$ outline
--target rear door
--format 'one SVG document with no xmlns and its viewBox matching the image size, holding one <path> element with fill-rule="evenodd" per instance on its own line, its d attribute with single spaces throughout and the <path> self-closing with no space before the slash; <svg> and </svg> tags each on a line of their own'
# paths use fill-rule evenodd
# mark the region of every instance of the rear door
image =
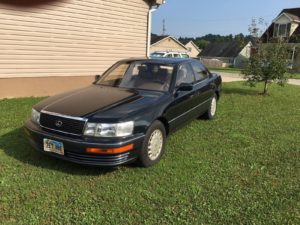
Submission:
<svg viewBox="0 0 300 225">
<path fill-rule="evenodd" d="M 210 84 L 209 72 L 205 66 L 201 64 L 201 62 L 196 61 L 192 61 L 191 64 L 192 69 L 195 75 L 195 81 L 194 85 L 195 93 L 195 100 L 197 105 L 198 105 L 197 109 L 199 113 L 200 114 L 205 112 L 209 107 L 211 98 L 213 97 L 214 93 L 214 89 L 213 85 Z"/>
<path fill-rule="evenodd" d="M 174 99 L 172 103 L 166 111 L 165 115 L 169 122 L 170 126 L 170 131 L 178 127 L 196 116 L 193 114 L 194 110 L 192 110 L 196 107 L 197 103 L 195 100 L 195 89 L 188 91 L 176 91 L 180 85 L 180 84 L 184 83 L 188 84 L 192 84 L 195 82 L 195 78 L 194 73 L 189 63 L 185 63 L 178 66 L 176 80 L 175 88 L 175 92 L 173 97 Z"/>
</svg>

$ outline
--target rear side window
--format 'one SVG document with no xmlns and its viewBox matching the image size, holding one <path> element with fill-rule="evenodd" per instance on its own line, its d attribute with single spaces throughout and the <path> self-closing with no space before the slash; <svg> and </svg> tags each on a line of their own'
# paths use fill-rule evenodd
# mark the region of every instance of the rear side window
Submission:
<svg viewBox="0 0 300 225">
<path fill-rule="evenodd" d="M 199 62 L 193 62 L 191 63 L 192 67 L 192 68 L 195 74 L 195 77 L 196 81 L 200 81 L 206 79 L 208 76 L 208 72 L 206 68 Z"/>
<path fill-rule="evenodd" d="M 191 84 L 195 82 L 195 78 L 192 70 L 189 64 L 187 63 L 180 65 L 178 68 L 176 83 L 176 87 L 180 86 L 180 84 L 185 83 Z"/>
</svg>

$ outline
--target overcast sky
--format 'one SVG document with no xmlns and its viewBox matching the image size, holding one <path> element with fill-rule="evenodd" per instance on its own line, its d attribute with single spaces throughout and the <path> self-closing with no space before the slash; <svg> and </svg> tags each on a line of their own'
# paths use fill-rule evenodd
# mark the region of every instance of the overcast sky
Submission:
<svg viewBox="0 0 300 225">
<path fill-rule="evenodd" d="M 300 7 L 300 0 L 207 0 L 166 0 L 166 4 L 160 7 L 157 11 L 153 13 L 153 23 L 152 32 L 158 34 L 162 34 L 163 26 L 163 19 L 165 19 L 166 29 L 167 34 L 177 37 L 181 36 L 188 37 L 193 37 L 202 36 L 209 33 L 226 35 L 227 34 L 236 34 L 241 33 L 248 34 L 248 27 L 251 22 L 252 18 L 262 18 L 269 23 L 278 15 L 283 8 L 291 8 Z"/>
</svg>

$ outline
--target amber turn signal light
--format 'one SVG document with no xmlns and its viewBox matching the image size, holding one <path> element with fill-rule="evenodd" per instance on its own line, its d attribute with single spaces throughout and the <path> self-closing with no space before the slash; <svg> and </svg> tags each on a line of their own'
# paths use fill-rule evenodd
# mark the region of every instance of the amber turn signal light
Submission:
<svg viewBox="0 0 300 225">
<path fill-rule="evenodd" d="M 129 151 L 133 149 L 134 147 L 133 143 L 128 145 L 117 148 L 106 149 L 96 148 L 86 148 L 86 152 L 88 153 L 97 154 L 117 154 Z"/>
</svg>

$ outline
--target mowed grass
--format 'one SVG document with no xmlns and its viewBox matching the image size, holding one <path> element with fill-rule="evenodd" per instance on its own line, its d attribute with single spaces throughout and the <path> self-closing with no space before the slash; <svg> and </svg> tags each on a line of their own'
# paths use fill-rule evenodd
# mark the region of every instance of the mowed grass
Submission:
<svg viewBox="0 0 300 225">
<path fill-rule="evenodd" d="M 300 79 L 300 73 L 293 73 L 289 74 L 289 77 L 293 79 Z"/>
<path fill-rule="evenodd" d="M 210 71 L 221 72 L 231 73 L 240 74 L 242 73 L 242 70 L 239 68 L 223 67 L 225 68 L 219 67 L 221 68 L 209 68 Z"/>
<path fill-rule="evenodd" d="M 214 121 L 194 120 L 185 127 L 169 137 L 165 155 L 159 164 L 151 168 L 145 169 L 134 166 L 124 166 L 113 169 L 84 167 L 48 157 L 33 150 L 29 145 L 23 135 L 22 126 L 30 114 L 31 106 L 40 100 L 39 98 L 29 98 L 0 101 L 0 223 L 5 224 L 300 224 L 300 87 L 290 85 L 284 88 L 271 86 L 271 96 L 265 97 L 258 95 L 262 87 L 252 89 L 238 82 L 224 84 L 223 93 L 218 110 L 218 116 Z"/>
</svg>

